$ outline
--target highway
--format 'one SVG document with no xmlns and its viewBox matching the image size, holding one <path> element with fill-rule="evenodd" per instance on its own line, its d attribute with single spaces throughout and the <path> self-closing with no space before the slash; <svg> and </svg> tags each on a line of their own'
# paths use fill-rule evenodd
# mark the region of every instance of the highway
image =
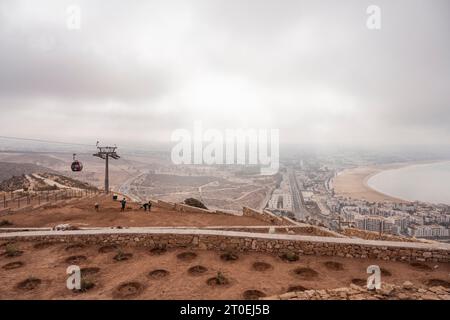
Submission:
<svg viewBox="0 0 450 320">
<path fill-rule="evenodd" d="M 142 199 L 136 195 L 131 193 L 131 186 L 134 181 L 139 178 L 145 175 L 147 173 L 145 172 L 143 173 L 139 173 L 139 174 L 128 179 L 120 186 L 118 192 L 128 197 L 137 202 L 142 201 Z"/>
<path fill-rule="evenodd" d="M 314 199 L 318 205 L 319 209 L 322 212 L 319 214 L 314 214 L 307 210 L 305 204 L 304 206 L 304 201 L 298 181 L 295 175 L 295 171 L 292 169 L 288 169 L 289 179 L 290 184 L 291 188 L 291 192 L 293 201 L 293 208 L 295 217 L 299 220 L 303 220 L 307 217 L 311 217 L 316 219 L 320 221 L 325 225 L 335 230 L 336 225 L 333 221 L 333 217 L 324 203 L 319 199 Z M 327 215 L 321 213 L 323 212 L 329 213 Z"/>
<path fill-rule="evenodd" d="M 293 203 L 293 212 L 295 216 L 298 220 L 304 220 L 309 214 L 304 204 L 304 200 L 297 180 L 295 175 L 295 171 L 292 169 L 288 169 L 289 181 Z"/>
</svg>

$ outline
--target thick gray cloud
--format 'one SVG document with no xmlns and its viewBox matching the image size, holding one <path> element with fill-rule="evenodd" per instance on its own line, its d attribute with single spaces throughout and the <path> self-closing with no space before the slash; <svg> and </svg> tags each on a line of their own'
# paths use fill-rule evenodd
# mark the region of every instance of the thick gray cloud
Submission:
<svg viewBox="0 0 450 320">
<path fill-rule="evenodd" d="M 355 145 L 416 144 L 448 144 L 450 140 L 450 36 L 450 3 L 446 0 L 320 1 L 230 0 L 156 1 L 31 1 L 3 0 L 0 4 L 0 129 L 2 135 L 28 136 L 89 141 L 103 138 L 118 141 L 159 142 L 168 141 L 173 130 L 180 127 L 192 128 L 194 120 L 202 120 L 205 127 L 222 129 L 242 127 L 279 128 L 282 142 Z M 81 31 L 66 29 L 66 7 L 78 4 L 82 10 Z M 373 4 L 381 8 L 382 30 L 368 30 L 366 7 Z"/>
</svg>

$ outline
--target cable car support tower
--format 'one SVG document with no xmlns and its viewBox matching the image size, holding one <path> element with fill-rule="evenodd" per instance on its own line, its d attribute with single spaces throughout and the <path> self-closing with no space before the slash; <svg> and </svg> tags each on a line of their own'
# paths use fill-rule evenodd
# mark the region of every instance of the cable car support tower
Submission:
<svg viewBox="0 0 450 320">
<path fill-rule="evenodd" d="M 98 152 L 94 154 L 93 155 L 93 156 L 98 157 L 104 160 L 105 160 L 105 193 L 108 194 L 109 192 L 109 158 L 115 159 L 116 160 L 120 158 L 120 157 L 116 152 L 117 147 L 116 146 L 112 147 L 108 146 L 103 147 L 99 146 L 97 141 L 97 146 Z"/>
</svg>

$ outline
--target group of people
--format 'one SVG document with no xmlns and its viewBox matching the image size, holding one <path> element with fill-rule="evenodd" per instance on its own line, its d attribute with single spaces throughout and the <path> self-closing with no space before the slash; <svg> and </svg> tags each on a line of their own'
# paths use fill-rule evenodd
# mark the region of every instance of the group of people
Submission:
<svg viewBox="0 0 450 320">
<path fill-rule="evenodd" d="M 151 201 L 149 201 L 142 204 L 141 203 L 141 208 L 145 209 L 143 210 L 146 211 L 151 211 L 152 204 Z M 120 201 L 121 205 L 121 212 L 124 212 L 126 208 L 126 202 L 127 204 L 126 198 L 124 198 Z"/>
<path fill-rule="evenodd" d="M 144 208 L 144 211 L 151 211 L 151 208 L 152 204 L 149 200 L 147 203 L 142 204 L 142 208 Z"/>
<path fill-rule="evenodd" d="M 145 212 L 146 211 L 151 211 L 152 204 L 151 201 L 147 201 L 149 202 L 142 203 L 140 208 L 143 208 Z M 127 201 L 125 197 L 120 201 L 121 207 L 121 212 L 124 212 L 126 208 Z M 99 203 L 95 203 L 94 207 L 95 209 L 95 211 L 99 212 L 99 207 L 100 207 Z M 117 200 L 117 196 L 115 194 L 113 197 L 113 200 Z"/>
</svg>

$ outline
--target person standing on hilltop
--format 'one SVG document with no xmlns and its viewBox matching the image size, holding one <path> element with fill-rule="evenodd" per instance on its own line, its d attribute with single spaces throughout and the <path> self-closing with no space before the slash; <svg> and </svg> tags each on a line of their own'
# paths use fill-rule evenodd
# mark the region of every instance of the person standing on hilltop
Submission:
<svg viewBox="0 0 450 320">
<path fill-rule="evenodd" d="M 148 210 L 150 213 L 152 205 L 151 201 L 148 201 Z"/>
<path fill-rule="evenodd" d="M 122 201 L 121 199 L 121 212 L 124 212 L 126 207 L 126 200 L 124 197 Z"/>
</svg>

